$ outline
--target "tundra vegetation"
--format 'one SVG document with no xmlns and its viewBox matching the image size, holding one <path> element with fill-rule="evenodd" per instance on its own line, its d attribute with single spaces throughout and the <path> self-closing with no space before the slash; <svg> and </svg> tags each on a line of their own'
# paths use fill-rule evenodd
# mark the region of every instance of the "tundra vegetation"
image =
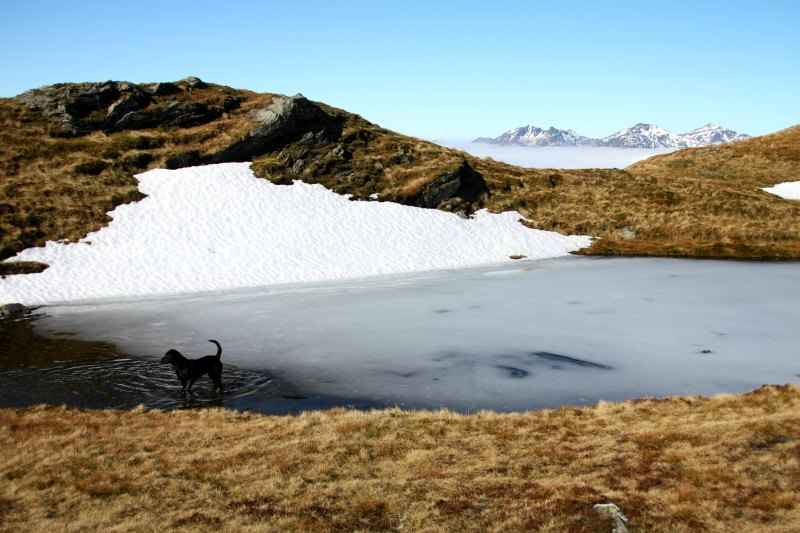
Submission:
<svg viewBox="0 0 800 533">
<path fill-rule="evenodd" d="M 533 227 L 571 234 L 588 234 L 599 238 L 581 254 L 634 255 L 759 259 L 800 259 L 799 202 L 787 201 L 759 189 L 800 177 L 800 127 L 728 145 L 689 149 L 643 161 L 625 169 L 528 169 L 489 160 L 387 130 L 353 114 L 302 98 L 239 90 L 188 78 L 174 83 L 138 84 L 115 82 L 53 85 L 30 91 L 0 101 L 0 260 L 49 240 L 77 240 L 109 223 L 108 211 L 121 204 L 142 199 L 133 174 L 152 168 L 172 168 L 224 161 L 252 161 L 256 175 L 281 184 L 297 179 L 319 184 L 361 200 L 378 199 L 469 214 L 479 208 L 519 211 Z M 19 265 L 20 272 L 30 272 L 36 265 Z M 15 266 L 4 265 L 2 274 L 14 273 Z"/>
<path fill-rule="evenodd" d="M 798 531 L 800 519 L 800 389 L 793 386 L 769 386 L 741 396 L 698 397 L 646 400 L 515 414 L 406 411 L 395 409 L 367 412 L 340 409 L 275 417 L 216 409 L 197 411 L 85 411 L 56 407 L 0 410 L 0 531 L 315 531 L 383 531 L 610 532 L 611 520 L 594 512 L 593 504 L 613 502 L 628 516 L 630 530 L 656 532 Z"/>
</svg>

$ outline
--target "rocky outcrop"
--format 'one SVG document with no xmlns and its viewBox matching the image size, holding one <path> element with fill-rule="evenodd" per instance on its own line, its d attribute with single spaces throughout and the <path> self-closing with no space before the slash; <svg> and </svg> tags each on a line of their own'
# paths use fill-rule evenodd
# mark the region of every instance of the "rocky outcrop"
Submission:
<svg viewBox="0 0 800 533">
<path fill-rule="evenodd" d="M 150 84 L 146 86 L 146 90 L 151 94 L 155 96 L 165 96 L 170 95 L 181 92 L 181 90 L 178 86 L 173 83 L 167 82 L 161 82 L 159 83 Z"/>
<path fill-rule="evenodd" d="M 410 203 L 419 207 L 432 208 L 440 208 L 446 203 L 462 203 L 466 205 L 472 205 L 479 202 L 481 198 L 489 193 L 488 187 L 482 175 L 474 170 L 465 159 L 455 171 L 441 175 L 424 186 L 415 196 Z M 453 205 L 448 207 L 457 207 Z"/>
<path fill-rule="evenodd" d="M 144 110 L 132 111 L 126 114 L 109 126 L 109 129 L 116 131 L 138 129 L 143 129 L 155 127 L 174 127 L 183 128 L 201 125 L 212 121 L 221 116 L 223 110 L 216 106 L 209 106 L 201 102 L 171 102 L 166 105 Z"/>
<path fill-rule="evenodd" d="M 207 88 L 209 86 L 199 78 L 194 76 L 189 76 L 179 81 L 178 83 L 183 85 L 188 88 L 199 89 Z"/>
<path fill-rule="evenodd" d="M 198 78 L 190 77 L 175 83 L 163 83 L 140 85 L 124 82 L 109 81 L 96 83 L 58 84 L 28 91 L 16 98 L 31 108 L 39 111 L 51 122 L 51 134 L 58 136 L 80 136 L 97 130 L 112 131 L 158 127 L 192 127 L 215 120 L 225 111 L 236 109 L 240 103 L 239 97 L 230 96 L 225 99 L 223 107 L 186 99 L 193 89 L 207 88 L 207 84 Z M 188 93 L 181 99 L 183 92 Z"/>
<path fill-rule="evenodd" d="M 138 91 L 125 94 L 109 106 L 106 113 L 106 123 L 111 124 L 115 124 L 128 113 L 140 110 L 147 106 L 151 102 L 149 97 L 144 91 Z"/>
<path fill-rule="evenodd" d="M 290 97 L 275 97 L 270 105 L 255 112 L 253 118 L 256 125 L 246 138 L 221 151 L 212 157 L 210 162 L 215 163 L 237 161 L 248 161 L 254 156 L 278 149 L 290 143 L 301 140 L 310 133 L 316 142 L 335 142 L 341 135 L 343 123 L 341 118 L 328 113 L 317 104 L 300 95 Z"/>
<path fill-rule="evenodd" d="M 266 95 L 259 99 L 260 107 L 252 107 L 246 112 L 237 110 L 248 97 L 247 93 L 216 85 L 209 85 L 194 76 L 179 81 L 140 85 L 124 82 L 64 84 L 39 88 L 20 95 L 18 99 L 48 118 L 56 135 L 80 135 L 99 130 L 109 133 L 152 128 L 190 128 L 214 121 L 227 113 L 235 113 L 237 126 L 246 134 L 227 144 L 215 143 L 209 148 L 190 142 L 164 155 L 161 164 L 170 169 L 213 163 L 253 161 L 266 154 L 272 154 L 258 165 L 256 172 L 278 183 L 290 183 L 295 179 L 324 184 L 337 192 L 364 199 L 379 191 L 382 199 L 428 208 L 436 208 L 469 214 L 482 205 L 488 189 L 485 179 L 464 160 L 455 159 L 437 167 L 453 170 L 432 175 L 432 179 L 412 194 L 390 183 L 398 168 L 417 165 L 421 156 L 411 143 L 403 142 L 376 148 L 377 157 L 366 159 L 353 155 L 371 152 L 369 145 L 375 137 L 385 133 L 362 120 L 354 122 L 347 114 L 309 100 L 300 94 L 293 96 Z M 143 169 L 157 159 L 158 155 L 132 153 L 114 163 L 115 168 L 130 171 Z M 109 163 L 94 156 L 74 167 L 74 171 L 87 176 L 98 176 L 107 170 Z M 343 135 L 344 123 L 349 120 L 348 132 Z"/>
</svg>

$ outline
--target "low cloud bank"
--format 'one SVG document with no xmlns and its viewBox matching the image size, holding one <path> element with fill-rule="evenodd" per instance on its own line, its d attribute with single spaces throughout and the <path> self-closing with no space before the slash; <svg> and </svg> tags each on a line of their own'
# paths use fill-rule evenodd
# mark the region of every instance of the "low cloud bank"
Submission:
<svg viewBox="0 0 800 533">
<path fill-rule="evenodd" d="M 460 141 L 437 140 L 437 144 L 462 150 L 479 157 L 490 157 L 495 160 L 530 168 L 623 168 L 638 161 L 660 154 L 668 153 L 676 150 L 671 148 L 653 149 L 598 147 L 540 147 L 508 146 Z"/>
</svg>

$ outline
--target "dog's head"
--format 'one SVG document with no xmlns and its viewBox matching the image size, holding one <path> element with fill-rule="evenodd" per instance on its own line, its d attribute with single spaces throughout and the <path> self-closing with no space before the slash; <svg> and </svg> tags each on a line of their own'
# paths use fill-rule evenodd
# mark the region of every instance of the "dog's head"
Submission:
<svg viewBox="0 0 800 533">
<path fill-rule="evenodd" d="M 161 359 L 161 363 L 166 363 L 176 365 L 185 358 L 178 351 L 174 349 L 169 349 Z"/>
</svg>

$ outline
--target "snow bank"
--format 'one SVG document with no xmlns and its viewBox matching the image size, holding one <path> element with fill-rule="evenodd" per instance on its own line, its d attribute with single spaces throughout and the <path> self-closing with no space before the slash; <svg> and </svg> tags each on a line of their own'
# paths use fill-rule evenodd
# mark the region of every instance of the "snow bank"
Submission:
<svg viewBox="0 0 800 533">
<path fill-rule="evenodd" d="M 42 273 L 8 277 L 0 282 L 0 300 L 37 304 L 109 297 L 126 297 L 225 289 L 283 283 L 318 281 L 436 269 L 455 268 L 510 261 L 509 255 L 521 254 L 533 259 L 560 256 L 590 244 L 590 238 L 529 229 L 519 223 L 516 211 L 497 214 L 481 211 L 468 221 L 450 213 L 379 202 L 356 202 L 319 186 L 296 182 L 290 186 L 278 186 L 253 176 L 248 163 L 232 163 L 171 170 L 153 170 L 137 175 L 140 190 L 149 197 L 135 203 L 120 206 L 110 213 L 113 222 L 77 243 L 48 242 L 45 247 L 28 249 L 11 259 L 46 262 L 51 267 Z"/>
<path fill-rule="evenodd" d="M 772 187 L 761 189 L 767 192 L 778 196 L 785 199 L 794 200 L 800 200 L 800 181 L 796 181 L 794 182 L 786 182 L 780 183 Z"/>
</svg>

